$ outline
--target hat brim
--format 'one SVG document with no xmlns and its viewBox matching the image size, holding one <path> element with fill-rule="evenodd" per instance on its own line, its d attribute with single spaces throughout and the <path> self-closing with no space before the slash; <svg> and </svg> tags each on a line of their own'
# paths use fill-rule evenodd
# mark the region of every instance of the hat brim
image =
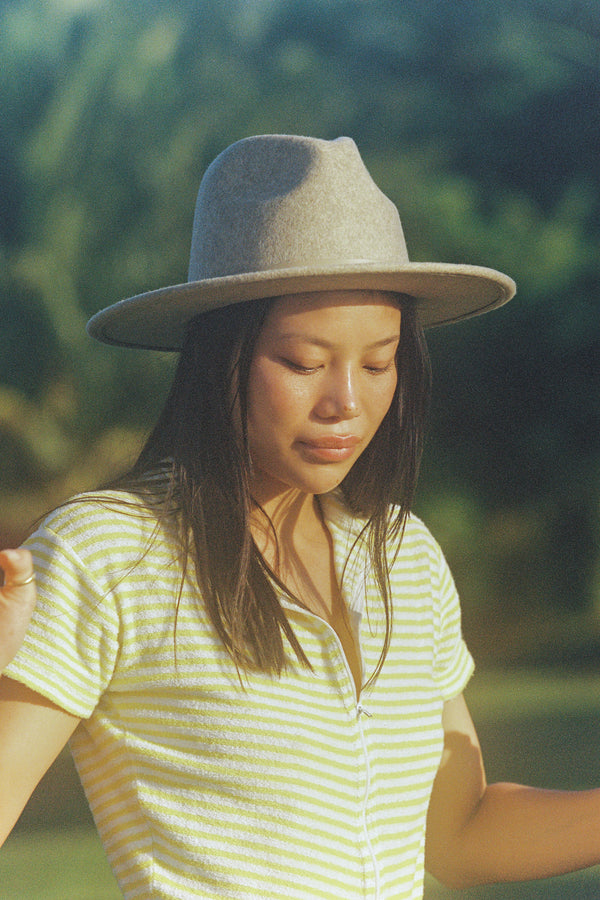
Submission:
<svg viewBox="0 0 600 900">
<path fill-rule="evenodd" d="M 147 292 L 128 298 L 100 311 L 90 319 L 86 328 L 91 336 L 105 343 L 128 347 L 173 351 L 180 350 L 188 321 L 201 313 L 235 303 L 296 293 L 338 290 L 380 290 L 404 294 L 415 300 L 420 323 L 425 327 L 453 323 L 501 306 L 514 296 L 516 289 L 515 281 L 502 273 L 485 267 L 454 264 L 414 262 L 388 268 L 369 263 L 317 271 L 307 268 L 297 268 L 233 275 L 180 284 Z"/>
</svg>

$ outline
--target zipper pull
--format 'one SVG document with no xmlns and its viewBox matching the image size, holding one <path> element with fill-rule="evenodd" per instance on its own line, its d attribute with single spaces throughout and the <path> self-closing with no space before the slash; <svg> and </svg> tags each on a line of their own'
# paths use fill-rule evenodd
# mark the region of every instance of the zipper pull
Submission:
<svg viewBox="0 0 600 900">
<path fill-rule="evenodd" d="M 357 705 L 357 712 L 359 717 L 362 714 L 366 715 L 368 718 L 372 718 L 372 713 L 370 712 L 359 702 Z"/>
</svg>

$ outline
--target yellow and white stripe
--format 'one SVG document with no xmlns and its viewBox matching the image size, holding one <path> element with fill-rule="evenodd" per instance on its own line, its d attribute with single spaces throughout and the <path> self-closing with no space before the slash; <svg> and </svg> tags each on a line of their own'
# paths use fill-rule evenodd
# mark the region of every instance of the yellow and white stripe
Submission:
<svg viewBox="0 0 600 900">
<path fill-rule="evenodd" d="M 463 690 L 473 666 L 461 637 L 458 602 L 452 580 L 438 546 L 418 519 L 410 519 L 393 571 L 394 623 L 391 647 L 379 678 L 358 697 L 336 633 L 322 619 L 287 604 L 288 615 L 314 670 L 305 670 L 292 660 L 281 678 L 252 673 L 242 688 L 232 662 L 216 637 L 194 583 L 186 581 L 175 625 L 175 608 L 181 575 L 175 546 L 167 533 L 158 531 L 149 551 L 156 523 L 146 514 L 85 498 L 54 513 L 28 543 L 34 554 L 40 600 L 23 649 L 6 672 L 83 719 L 72 740 L 74 757 L 106 851 L 125 897 L 165 900 L 200 898 L 260 898 L 266 900 L 415 900 L 422 897 L 425 815 L 442 745 L 441 713 L 443 702 Z M 358 623 L 365 679 L 378 663 L 385 631 L 383 607 L 367 565 L 365 546 L 358 545 L 346 570 L 344 593 Z M 358 528 L 335 495 L 322 500 L 333 538 L 340 573 Z"/>
</svg>

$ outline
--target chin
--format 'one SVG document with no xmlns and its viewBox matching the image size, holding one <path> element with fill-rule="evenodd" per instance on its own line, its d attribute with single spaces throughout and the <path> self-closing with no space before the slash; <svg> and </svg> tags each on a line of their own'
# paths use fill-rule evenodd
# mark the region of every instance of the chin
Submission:
<svg viewBox="0 0 600 900">
<path fill-rule="evenodd" d="M 316 495 L 325 494 L 337 488 L 342 482 L 352 467 L 336 465 L 322 466 L 311 467 L 301 466 L 297 467 L 293 466 L 282 468 L 271 468 L 263 467 L 256 471 L 258 478 L 256 484 L 257 493 L 273 496 L 292 490 L 308 495 Z"/>
<path fill-rule="evenodd" d="M 327 493 L 337 488 L 342 482 L 348 473 L 346 472 L 340 474 L 332 474 L 328 477 L 324 477 L 311 479 L 307 479 L 305 483 L 297 486 L 305 493 L 318 495 Z"/>
</svg>

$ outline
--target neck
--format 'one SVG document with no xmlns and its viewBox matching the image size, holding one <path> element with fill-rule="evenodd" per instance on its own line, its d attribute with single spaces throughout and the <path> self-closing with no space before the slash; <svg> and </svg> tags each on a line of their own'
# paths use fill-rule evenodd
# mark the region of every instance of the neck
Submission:
<svg viewBox="0 0 600 900">
<path fill-rule="evenodd" d="M 310 543 L 312 539 L 322 531 L 323 523 L 320 507 L 316 496 L 294 490 L 290 490 L 259 502 L 251 516 L 251 530 L 259 551 L 271 562 L 277 554 L 277 550 L 285 553 L 286 549 L 295 545 L 298 541 Z"/>
<path fill-rule="evenodd" d="M 317 496 L 290 492 L 274 503 L 267 504 L 267 510 L 257 509 L 251 528 L 256 546 L 275 575 L 286 587 L 293 597 L 298 598 L 305 607 L 331 623 L 341 600 L 334 567 L 332 538 L 323 518 Z"/>
</svg>

